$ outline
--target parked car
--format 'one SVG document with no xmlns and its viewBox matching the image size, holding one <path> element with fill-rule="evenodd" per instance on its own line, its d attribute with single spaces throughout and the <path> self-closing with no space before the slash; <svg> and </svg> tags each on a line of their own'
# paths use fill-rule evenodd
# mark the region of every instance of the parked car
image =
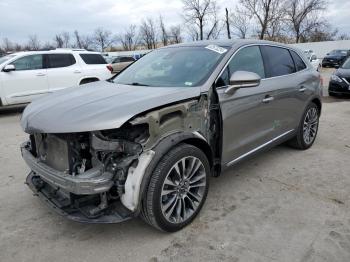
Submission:
<svg viewBox="0 0 350 262">
<path fill-rule="evenodd" d="M 133 57 L 127 56 L 120 56 L 115 58 L 110 62 L 113 69 L 113 73 L 118 73 L 122 71 L 124 69 L 131 64 L 136 61 Z"/>
<path fill-rule="evenodd" d="M 107 68 L 107 64 L 101 55 L 98 53 L 82 50 L 60 49 L 48 51 L 21 52 L 8 55 L 0 58 L 0 106 L 28 103 L 42 95 L 56 91 L 65 88 L 100 80 L 105 80 L 112 77 L 111 71 Z"/>
<path fill-rule="evenodd" d="M 305 50 L 304 53 L 312 66 L 318 71 L 319 71 L 321 67 L 321 63 L 320 59 L 318 59 L 316 54 L 311 50 Z"/>
<path fill-rule="evenodd" d="M 21 146 L 22 156 L 32 170 L 26 180 L 30 188 L 56 211 L 70 219 L 81 222 L 104 223 L 120 222 L 140 215 L 148 224 L 165 231 L 176 231 L 188 225 L 196 216 L 202 207 L 207 195 L 210 176 L 218 176 L 223 171 L 256 153 L 286 141 L 295 148 L 304 150 L 311 147 L 316 138 L 321 110 L 321 88 L 320 75 L 296 49 L 275 42 L 247 40 L 228 41 L 203 41 L 176 45 L 159 49 L 143 57 L 111 80 L 91 83 L 81 88 L 66 90 L 51 94 L 32 103 L 25 109 L 21 119 L 21 125 L 30 139 Z"/>
<path fill-rule="evenodd" d="M 341 65 L 342 66 L 338 69 L 331 75 L 328 89 L 329 91 L 329 95 L 332 96 L 346 94 L 350 94 L 350 58 L 349 58 Z"/>
<path fill-rule="evenodd" d="M 350 55 L 350 50 L 333 50 L 324 57 L 322 61 L 322 66 L 325 67 L 331 67 L 338 68 Z"/>
</svg>

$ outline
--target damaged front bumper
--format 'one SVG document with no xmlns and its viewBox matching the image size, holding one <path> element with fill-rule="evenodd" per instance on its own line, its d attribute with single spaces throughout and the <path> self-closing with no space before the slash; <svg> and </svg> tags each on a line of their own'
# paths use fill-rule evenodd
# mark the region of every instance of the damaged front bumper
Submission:
<svg viewBox="0 0 350 262">
<path fill-rule="evenodd" d="M 41 199 L 53 210 L 57 213 L 74 221 L 88 223 L 118 223 L 129 219 L 133 217 L 134 213 L 125 207 L 120 201 L 116 201 L 111 204 L 107 204 L 106 192 L 110 190 L 113 185 L 112 174 L 103 172 L 102 166 L 93 168 L 77 176 L 72 176 L 55 170 L 46 165 L 32 155 L 27 144 L 25 142 L 21 147 L 22 156 L 32 171 L 27 175 L 26 183 L 33 192 Z"/>
<path fill-rule="evenodd" d="M 41 179 L 50 184 L 58 187 L 66 191 L 79 195 L 88 195 L 102 193 L 108 191 L 113 185 L 112 174 L 107 172 L 103 172 L 103 168 L 102 164 L 89 170 L 78 176 L 72 176 L 72 175 L 57 171 L 54 169 L 43 163 L 38 159 L 33 156 L 29 149 L 26 142 L 21 147 L 22 156 L 25 161 L 32 171 L 38 175 Z"/>
</svg>

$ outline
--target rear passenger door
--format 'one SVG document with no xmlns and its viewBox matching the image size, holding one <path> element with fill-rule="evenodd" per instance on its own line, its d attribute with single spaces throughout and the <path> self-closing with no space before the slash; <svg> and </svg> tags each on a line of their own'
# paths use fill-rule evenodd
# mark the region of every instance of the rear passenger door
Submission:
<svg viewBox="0 0 350 262">
<path fill-rule="evenodd" d="M 273 91 L 273 97 L 274 99 L 273 108 L 274 136 L 279 136 L 290 132 L 297 127 L 300 119 L 300 112 L 303 111 L 303 104 L 300 99 L 300 95 L 302 92 L 304 87 L 302 83 L 305 79 L 301 78 L 297 71 L 297 69 L 290 50 L 286 48 L 274 46 L 265 45 L 261 46 L 261 50 L 265 65 L 266 77 L 264 81 Z M 306 65 L 299 64 L 298 66 L 300 70 L 305 69 Z"/>
<path fill-rule="evenodd" d="M 244 156 L 248 154 L 274 138 L 274 113 L 275 109 L 274 102 L 270 100 L 273 95 L 274 89 L 268 82 L 262 80 L 259 86 L 239 89 L 232 94 L 226 94 L 225 91 L 229 84 L 229 80 L 232 74 L 237 71 L 245 71 L 257 73 L 263 79 L 265 79 L 265 69 L 259 46 L 249 46 L 241 49 L 235 54 L 216 82 L 216 88 L 219 98 L 223 121 L 223 131 L 222 160 L 224 165 L 230 165 L 234 163 Z"/>
<path fill-rule="evenodd" d="M 52 92 L 61 89 L 78 85 L 81 77 L 81 67 L 77 64 L 73 54 L 67 53 L 55 53 L 53 54 L 46 54 L 47 71 L 49 86 L 49 91 Z"/>
</svg>

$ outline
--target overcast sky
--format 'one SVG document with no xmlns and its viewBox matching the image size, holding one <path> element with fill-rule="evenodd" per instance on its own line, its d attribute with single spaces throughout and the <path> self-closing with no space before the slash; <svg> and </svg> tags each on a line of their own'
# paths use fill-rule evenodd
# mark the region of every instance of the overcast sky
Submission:
<svg viewBox="0 0 350 262">
<path fill-rule="evenodd" d="M 115 34 L 121 33 L 129 24 L 139 24 L 143 18 L 150 17 L 158 18 L 161 13 L 167 26 L 175 24 L 181 23 L 182 4 L 181 0 L 71 0 L 0 0 L 0 15 L 1 19 L 0 28 L 0 39 L 7 37 L 12 41 L 25 42 L 29 34 L 36 34 L 42 42 L 51 41 L 57 32 L 67 31 L 72 32 L 76 29 L 83 33 L 91 33 L 96 27 L 103 27 L 111 31 Z M 350 34 L 350 21 L 349 17 L 350 7 L 350 0 L 330 0 L 329 8 L 325 13 L 327 20 L 335 27 L 339 28 L 340 32 Z M 217 0 L 222 12 L 226 6 L 232 9 L 239 0 Z"/>
</svg>

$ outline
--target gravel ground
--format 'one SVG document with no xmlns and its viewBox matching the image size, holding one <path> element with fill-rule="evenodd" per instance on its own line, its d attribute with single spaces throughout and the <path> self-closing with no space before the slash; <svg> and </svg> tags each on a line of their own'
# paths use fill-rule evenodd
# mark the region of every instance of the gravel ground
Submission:
<svg viewBox="0 0 350 262">
<path fill-rule="evenodd" d="M 71 222 L 53 213 L 35 197 L 24 184 L 25 175 L 29 171 L 20 156 L 19 144 L 27 138 L 19 127 L 20 108 L 8 109 L 0 111 L 0 261 L 100 261 L 272 261 L 322 261 L 350 261 L 350 130 L 350 98 L 338 99 L 326 97 L 324 101 L 324 106 L 318 137 L 313 147 L 306 151 L 297 151 L 282 145 L 234 167 L 220 177 L 211 179 L 207 201 L 200 215 L 191 225 L 180 232 L 172 234 L 166 234 L 155 230 L 138 219 L 115 225 L 88 225 Z"/>
</svg>

